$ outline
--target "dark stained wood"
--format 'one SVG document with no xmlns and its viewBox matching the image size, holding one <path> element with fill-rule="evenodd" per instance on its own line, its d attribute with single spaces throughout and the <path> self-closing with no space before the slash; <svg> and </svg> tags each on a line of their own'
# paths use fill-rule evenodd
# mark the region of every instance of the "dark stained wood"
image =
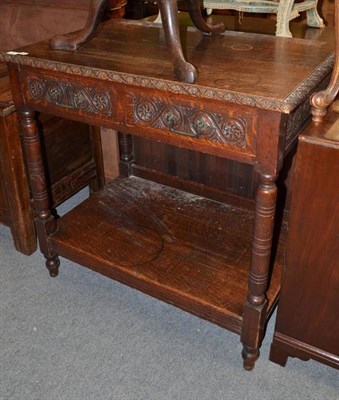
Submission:
<svg viewBox="0 0 339 400">
<path fill-rule="evenodd" d="M 45 254 L 48 266 L 51 276 L 56 276 L 59 264 L 59 260 L 56 254 L 50 250 L 48 243 L 47 237 L 56 232 L 56 221 L 49 208 L 49 200 L 46 176 L 44 172 L 43 157 L 38 128 L 34 118 L 34 112 L 30 111 L 19 111 L 18 115 L 21 121 L 22 127 L 25 132 L 23 139 L 27 161 L 28 170 L 30 174 L 31 189 L 34 200 L 34 204 L 36 213 L 35 224 L 38 236 L 39 244 L 41 251 Z"/>
<path fill-rule="evenodd" d="M 179 293 L 175 277 L 164 291 L 159 289 L 156 276 L 146 282 L 145 275 L 121 269 L 124 262 L 146 268 L 142 257 L 160 257 L 159 242 L 153 228 L 155 223 L 169 242 L 172 238 L 166 229 L 168 223 L 175 223 L 186 231 L 176 231 L 182 251 L 186 245 L 203 246 L 203 257 L 209 258 L 221 244 L 220 251 L 239 281 L 243 282 L 242 269 L 238 270 L 231 249 L 237 250 L 237 244 L 227 245 L 238 225 L 246 224 L 246 232 L 240 232 L 247 238 L 245 254 L 249 255 L 245 280 L 248 288 L 240 289 L 242 306 L 236 319 L 243 346 L 244 368 L 252 369 L 258 356 L 265 325 L 278 294 L 272 281 L 271 266 L 276 254 L 277 243 L 273 238 L 274 227 L 279 232 L 280 225 L 275 223 L 277 189 L 276 182 L 279 172 L 299 133 L 310 119 L 309 99 L 312 92 L 327 85 L 333 61 L 331 44 L 308 41 L 229 32 L 212 38 L 192 30 L 185 31 L 187 55 L 199 69 L 199 77 L 195 85 L 177 81 L 174 77 L 161 27 L 141 22 L 111 21 L 101 26 L 97 35 L 74 52 L 50 50 L 47 42 L 26 47 L 27 56 L 1 55 L 9 65 L 15 103 L 21 114 L 32 187 L 39 219 L 37 224 L 41 246 L 52 276 L 57 274 L 59 256 L 66 256 L 86 266 L 107 274 L 206 318 L 214 306 L 201 304 L 201 300 L 193 302 L 190 297 L 201 289 L 182 288 Z M 81 207 L 56 222 L 50 213 L 36 129 L 31 110 L 46 111 L 54 115 L 115 129 L 124 132 L 120 137 L 122 175 L 127 175 L 126 188 L 130 187 L 135 169 L 131 135 L 251 165 L 258 176 L 254 212 L 223 206 L 230 210 L 229 221 L 224 220 L 223 227 L 235 227 L 220 243 L 212 223 L 203 216 L 214 212 L 211 202 L 203 198 L 205 210 L 192 215 L 194 222 L 188 221 L 174 212 L 184 200 L 166 203 L 175 194 L 181 199 L 185 195 L 170 188 L 161 198 L 153 197 L 153 191 L 147 192 L 149 208 L 143 209 L 138 200 L 144 189 L 140 187 L 135 196 L 126 196 L 100 215 L 100 207 L 111 199 L 105 190 L 101 191 L 86 203 L 91 210 L 87 217 L 94 218 L 90 225 L 99 231 L 96 235 L 86 223 L 85 209 Z M 111 230 L 110 221 L 102 220 L 113 213 L 121 218 L 127 210 L 137 214 L 136 220 L 123 217 L 124 229 Z M 234 308 L 227 306 L 218 312 L 224 326 L 232 329 Z M 223 291 L 239 298 L 232 282 L 224 280 Z M 130 244 L 146 243 L 142 252 L 132 251 Z M 160 211 L 166 204 L 166 213 L 155 217 L 146 210 Z M 201 272 L 207 288 L 214 283 Z M 78 241 L 82 229 L 86 234 L 85 239 Z M 140 225 L 133 237 L 135 224 Z M 199 271 L 188 271 L 194 277 Z M 119 180 L 113 183 L 113 188 L 120 184 Z M 215 269 L 213 261 L 207 268 Z M 144 216 L 151 225 L 145 225 Z M 149 272 L 154 275 L 155 265 Z M 159 186 L 152 184 L 155 192 Z M 252 242 L 247 235 L 253 235 Z"/>
<path fill-rule="evenodd" d="M 47 173 L 48 186 L 51 188 L 50 195 L 53 200 L 54 205 L 56 206 L 69 197 L 81 188 L 93 182 L 94 188 L 96 185 L 95 181 L 100 180 L 99 186 L 103 187 L 102 176 L 103 171 L 98 169 L 99 173 L 97 175 L 97 169 L 94 160 L 90 130 L 88 125 L 72 121 L 61 119 L 50 115 L 42 114 L 39 120 L 41 123 L 41 137 L 45 166 Z M 100 135 L 94 143 L 94 146 L 100 145 Z M 98 156 L 98 161 L 99 165 L 102 157 Z"/>
<path fill-rule="evenodd" d="M 88 10 L 90 3 L 91 0 L 2 0 L 2 3 L 7 4 L 13 4 L 18 5 L 18 3 L 21 5 L 36 6 L 53 7 L 73 9 L 86 9 Z"/>
<path fill-rule="evenodd" d="M 125 14 L 125 9 L 127 4 L 127 0 L 108 0 L 108 11 L 107 13 L 109 18 L 123 18 Z"/>
<path fill-rule="evenodd" d="M 10 227 L 15 247 L 19 251 L 25 254 L 30 254 L 36 250 L 36 239 L 31 202 L 31 198 L 27 182 L 26 170 L 25 166 L 20 137 L 20 128 L 17 116 L 15 112 L 11 112 L 7 115 L 0 115 L 0 176 L 1 186 L 0 207 L 1 211 L 0 216 L 0 222 Z M 1 110 L 3 111 L 8 110 L 8 105 Z"/>
<path fill-rule="evenodd" d="M 179 32 L 178 15 L 178 9 L 176 0 L 158 0 L 162 23 L 171 58 L 175 73 L 179 80 L 190 83 L 194 83 L 197 77 L 197 72 L 194 66 L 186 61 L 182 49 Z M 108 4 L 108 0 L 91 0 L 88 18 L 84 27 L 79 31 L 61 36 L 55 36 L 50 41 L 50 46 L 52 49 L 75 50 L 80 46 L 91 38 L 96 32 L 99 23 L 103 16 Z M 199 0 L 185 0 L 191 17 L 194 24 L 201 32 L 213 34 L 223 32 L 225 28 L 222 23 L 212 25 L 206 23 L 202 16 L 200 4 Z"/>
<path fill-rule="evenodd" d="M 100 33 L 76 52 L 58 51 L 48 52 L 48 42 L 41 43 L 37 46 L 28 46 L 21 49 L 29 52 L 30 57 L 22 58 L 22 63 L 33 57 L 44 59 L 47 55 L 52 63 L 63 63 L 73 65 L 76 73 L 76 66 L 83 65 L 83 58 L 86 54 L 86 65 L 95 66 L 95 70 L 114 71 L 118 76 L 110 78 L 123 82 L 128 79 L 126 75 L 133 75 L 134 86 L 142 86 L 141 77 L 148 77 L 149 83 L 144 82 L 143 86 L 156 88 L 165 87 L 167 82 L 169 92 L 193 95 L 219 101 L 224 98 L 224 102 L 237 102 L 262 108 L 286 112 L 292 111 L 299 102 L 289 94 L 295 90 L 301 75 L 311 76 L 319 66 L 319 58 L 327 60 L 334 51 L 330 43 L 317 41 L 279 38 L 264 35 L 238 34 L 230 31 L 215 37 L 200 34 L 189 29 L 185 30 L 187 44 L 186 49 L 187 56 L 200 72 L 197 86 L 181 83 L 174 85 L 172 67 L 168 58 L 165 39 L 159 32 L 161 28 L 157 25 L 135 21 L 118 20 L 101 24 Z M 308 49 L 307 63 L 305 63 L 305 49 Z M 213 58 L 214 69 L 210 68 L 210 62 Z M 301 89 L 308 87 L 306 81 Z M 142 44 L 138 39 L 143 36 Z M 101 78 L 110 79 L 109 75 Z M 139 68 L 140 62 L 144 68 Z M 263 54 L 259 59 L 258 53 Z M 270 69 L 270 74 L 265 73 Z"/>
<path fill-rule="evenodd" d="M 327 108 L 337 95 L 339 87 L 339 2 L 335 1 L 336 53 L 335 63 L 330 82 L 326 90 L 315 93 L 311 99 L 313 120 L 300 136 L 292 184 L 292 195 L 286 256 L 286 269 L 278 311 L 275 330 L 269 359 L 285 367 L 289 355 L 304 360 L 314 359 L 339 369 L 339 319 L 338 315 L 339 295 L 339 238 L 338 234 L 339 218 L 339 117 L 335 104 L 328 115 Z"/>
<path fill-rule="evenodd" d="M 143 177 L 152 176 L 154 181 L 159 175 L 158 181 L 163 183 L 166 175 L 173 182 L 172 186 L 178 181 L 179 188 L 217 200 L 222 201 L 226 201 L 230 204 L 239 205 L 242 203 L 252 206 L 256 188 L 256 176 L 251 165 L 241 163 L 219 157 L 214 157 L 204 153 L 192 151 L 148 140 L 133 136 L 133 151 L 134 157 L 133 174 Z"/>
<path fill-rule="evenodd" d="M 335 0 L 335 55 L 335 62 L 331 79 L 330 83 L 324 91 L 314 94 L 311 100 L 312 108 L 313 120 L 317 122 L 321 122 L 324 115 L 326 115 L 328 107 L 335 99 L 339 92 L 339 0 Z"/>
<path fill-rule="evenodd" d="M 235 208 L 143 179 L 133 177 L 122 179 L 120 177 L 67 214 L 58 225 L 58 231 L 51 240 L 51 246 L 56 252 L 99 272 L 200 316 L 234 332 L 240 334 L 242 322 L 243 305 L 246 300 L 253 220 L 253 213 Z M 285 231 L 283 229 L 279 248 L 268 294 L 268 312 L 272 311 L 280 286 L 282 268 Z M 94 238 L 89 242 L 88 237 Z"/>
<path fill-rule="evenodd" d="M 135 163 L 133 165 L 133 174 L 162 182 L 170 182 L 172 186 L 214 199 L 238 206 L 242 204 L 247 207 L 253 207 L 253 204 L 258 178 L 252 166 L 226 159 L 167 145 L 159 142 L 146 140 L 139 137 L 133 137 L 133 151 Z M 227 30 L 232 31 L 262 33 L 270 35 L 275 35 L 276 24 L 274 20 L 260 19 L 260 25 L 257 18 L 246 16 L 239 22 L 238 16 L 213 15 L 206 18 L 209 23 L 223 22 Z M 290 26 L 294 38 L 305 39 L 315 41 L 333 43 L 334 38 L 333 31 L 327 29 L 323 30 L 309 29 L 303 24 L 291 21 Z M 285 200 L 290 174 L 288 172 L 290 164 L 285 163 L 277 183 L 279 187 L 279 207 L 285 206 L 285 215 L 288 211 L 288 198 Z M 192 22 L 187 13 L 182 12 L 178 15 L 181 27 L 192 27 Z M 133 5 L 135 12 L 142 11 L 145 3 L 138 1 Z M 324 15 L 327 21 L 329 16 Z M 146 7 L 150 7 L 149 2 Z M 131 2 L 130 7 L 134 4 Z"/>
<path fill-rule="evenodd" d="M 91 0 L 88 18 L 84 27 L 80 30 L 73 33 L 69 33 L 65 35 L 59 36 L 54 36 L 50 41 L 50 47 L 54 49 L 75 50 L 82 44 L 90 38 L 94 33 L 98 25 L 104 14 L 106 7 L 106 0 Z"/>
<path fill-rule="evenodd" d="M 40 137 L 48 187 L 48 195 L 52 205 L 56 206 L 84 187 L 89 184 L 93 190 L 103 186 L 104 173 L 102 166 L 101 143 L 99 129 L 95 128 L 96 133 L 91 133 L 88 125 L 58 118 L 43 113 L 39 120 Z M 11 229 L 15 247 L 25 254 L 30 254 L 36 250 L 36 239 L 31 202 L 31 196 L 28 184 L 25 160 L 22 150 L 20 126 L 13 102 L 6 65 L 0 65 L 0 178 L 1 184 L 0 207 L 0 222 L 8 225 Z M 66 11 L 59 9 L 66 6 L 66 2 L 27 1 L 1 2 L 0 23 L 3 27 L 2 33 L 11 37 L 0 42 L 6 47 L 10 43 L 12 47 L 20 43 L 35 42 L 39 39 L 49 37 L 55 26 L 55 21 L 48 23 L 55 15 L 51 7 L 65 15 Z M 58 27 L 59 32 L 69 29 L 76 29 L 89 4 L 87 0 L 81 1 L 68 1 L 69 13 L 66 24 Z M 7 31 L 6 17 L 14 22 L 17 28 L 15 34 Z M 41 23 L 37 29 L 37 15 L 47 18 Z"/>
<path fill-rule="evenodd" d="M 286 256 L 286 268 L 278 310 L 275 331 L 270 356 L 270 360 L 284 366 L 289 356 L 296 357 L 306 360 L 311 358 L 339 369 L 339 319 L 338 315 L 339 295 L 339 238 L 338 234 L 339 220 L 339 114 L 332 112 L 326 116 L 322 124 L 314 122 L 308 126 L 300 137 L 292 186 L 292 198 Z"/>
<path fill-rule="evenodd" d="M 42 141 L 43 157 L 46 170 L 46 176 L 48 184 L 48 194 L 54 208 L 89 183 L 94 190 L 104 185 L 104 174 L 102 163 L 100 132 L 96 132 L 95 140 L 91 140 L 89 125 L 68 120 L 63 120 L 43 113 L 40 117 L 40 137 Z M 1 185 L 0 208 L 0 222 L 10 226 L 16 249 L 25 254 L 30 254 L 36 250 L 36 236 L 31 205 L 31 197 L 27 179 L 25 161 L 22 146 L 19 121 L 12 99 L 6 65 L 0 65 L 0 175 Z"/>
</svg>

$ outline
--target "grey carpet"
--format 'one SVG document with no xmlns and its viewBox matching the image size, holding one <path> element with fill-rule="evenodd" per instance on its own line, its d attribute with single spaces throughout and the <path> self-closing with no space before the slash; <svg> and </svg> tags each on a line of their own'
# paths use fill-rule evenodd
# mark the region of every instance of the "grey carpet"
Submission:
<svg viewBox="0 0 339 400">
<path fill-rule="evenodd" d="M 285 369 L 270 362 L 268 358 L 273 326 L 271 320 L 261 351 L 261 356 L 252 372 L 244 372 L 240 355 L 241 347 L 238 336 L 209 323 L 120 284 L 62 258 L 59 277 L 51 279 L 44 267 L 44 259 L 38 251 L 29 258 L 15 251 L 8 228 L 0 226 L 0 271 L 1 275 L 0 334 L 0 400 L 140 400 L 217 400 L 221 399 L 282 400 L 288 399 L 315 400 L 339 399 L 338 371 L 314 361 L 303 362 L 297 359 L 289 359 Z M 83 192 L 72 199 L 73 204 L 84 196 Z M 62 212 L 71 205 L 68 201 Z"/>
</svg>

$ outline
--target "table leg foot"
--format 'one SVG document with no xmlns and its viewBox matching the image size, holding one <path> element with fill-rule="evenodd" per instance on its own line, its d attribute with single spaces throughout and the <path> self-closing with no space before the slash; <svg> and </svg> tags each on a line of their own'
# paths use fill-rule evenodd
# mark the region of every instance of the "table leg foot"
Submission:
<svg viewBox="0 0 339 400">
<path fill-rule="evenodd" d="M 253 370 L 256 361 L 259 357 L 259 350 L 255 349 L 252 349 L 247 346 L 243 346 L 242 354 L 243 362 L 243 366 L 245 370 L 249 371 Z"/>
<path fill-rule="evenodd" d="M 59 257 L 55 255 L 55 256 L 46 259 L 46 266 L 49 271 L 49 273 L 51 277 L 55 277 L 58 275 L 60 262 Z"/>
<path fill-rule="evenodd" d="M 92 0 L 90 6 L 89 14 L 85 26 L 81 30 L 71 33 L 65 35 L 57 36 L 51 38 L 49 44 L 51 49 L 66 50 L 75 50 L 82 44 L 88 40 L 95 32 L 104 12 L 106 6 L 107 0 Z"/>
<path fill-rule="evenodd" d="M 169 47 L 172 63 L 174 67 L 174 71 L 176 76 L 180 81 L 188 83 L 194 83 L 197 77 L 197 72 L 194 66 L 186 61 L 183 52 L 180 39 L 178 20 L 178 9 L 176 0 L 159 0 L 158 2 L 164 31 L 168 47 Z"/>
<path fill-rule="evenodd" d="M 268 284 L 273 232 L 275 215 L 277 192 L 277 188 L 275 183 L 276 175 L 272 175 L 260 174 L 259 184 L 257 189 L 254 227 L 251 260 L 249 275 L 249 281 L 248 296 L 244 305 L 241 338 L 243 349 L 244 367 L 248 370 L 253 369 L 255 360 L 259 357 L 259 351 L 264 333 L 267 314 L 268 301 L 266 295 Z"/>
<path fill-rule="evenodd" d="M 193 83 L 196 81 L 197 77 L 197 73 L 196 69 L 193 65 L 189 63 L 184 60 L 180 60 L 174 67 L 174 71 L 177 78 L 181 81 L 188 83 Z"/>
</svg>

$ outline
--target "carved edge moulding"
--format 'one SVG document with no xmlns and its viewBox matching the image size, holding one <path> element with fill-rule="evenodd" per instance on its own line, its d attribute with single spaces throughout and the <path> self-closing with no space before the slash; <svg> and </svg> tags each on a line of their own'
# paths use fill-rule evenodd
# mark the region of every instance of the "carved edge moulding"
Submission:
<svg viewBox="0 0 339 400">
<path fill-rule="evenodd" d="M 0 54 L 0 61 L 35 67 L 58 72 L 62 72 L 73 75 L 84 76 L 120 83 L 124 83 L 136 86 L 163 90 L 174 93 L 191 95 L 202 98 L 221 100 L 227 102 L 270 110 L 274 110 L 288 114 L 296 108 L 310 91 L 326 77 L 332 69 L 334 61 L 334 54 L 331 54 L 313 74 L 307 79 L 303 83 L 293 94 L 288 96 L 283 100 L 276 100 L 260 96 L 255 96 L 243 95 L 222 89 L 209 88 L 181 82 L 175 82 L 162 79 L 131 75 L 131 74 L 109 71 L 87 67 L 82 67 L 72 64 L 66 64 L 53 61 L 48 61 L 40 60 L 27 56 Z"/>
</svg>

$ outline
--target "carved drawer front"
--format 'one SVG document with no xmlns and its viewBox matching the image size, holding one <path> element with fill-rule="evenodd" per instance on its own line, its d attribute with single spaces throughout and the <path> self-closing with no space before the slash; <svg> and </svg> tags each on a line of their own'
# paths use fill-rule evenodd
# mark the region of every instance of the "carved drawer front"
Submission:
<svg viewBox="0 0 339 400">
<path fill-rule="evenodd" d="M 94 83 L 85 86 L 80 83 L 74 82 L 66 78 L 60 79 L 56 77 L 40 77 L 36 75 L 27 75 L 25 80 L 26 88 L 26 96 L 28 104 L 31 101 L 44 107 L 56 107 L 65 111 L 87 114 L 94 117 L 112 117 L 114 113 L 114 105 L 116 102 L 116 92 L 111 88 L 108 89 Z"/>
<path fill-rule="evenodd" d="M 217 111 L 201 107 L 198 105 L 185 104 L 181 101 L 179 102 L 164 100 L 160 98 L 146 98 L 140 95 L 132 94 L 129 103 L 130 112 L 127 119 L 127 126 L 146 127 L 150 130 L 159 131 L 159 134 L 164 131 L 168 134 L 172 134 L 180 138 L 185 138 L 195 139 L 199 142 L 219 147 L 223 146 L 235 148 L 244 153 L 253 154 L 253 147 L 254 118 L 249 113 L 242 115 L 236 115 L 232 112 Z"/>
</svg>

